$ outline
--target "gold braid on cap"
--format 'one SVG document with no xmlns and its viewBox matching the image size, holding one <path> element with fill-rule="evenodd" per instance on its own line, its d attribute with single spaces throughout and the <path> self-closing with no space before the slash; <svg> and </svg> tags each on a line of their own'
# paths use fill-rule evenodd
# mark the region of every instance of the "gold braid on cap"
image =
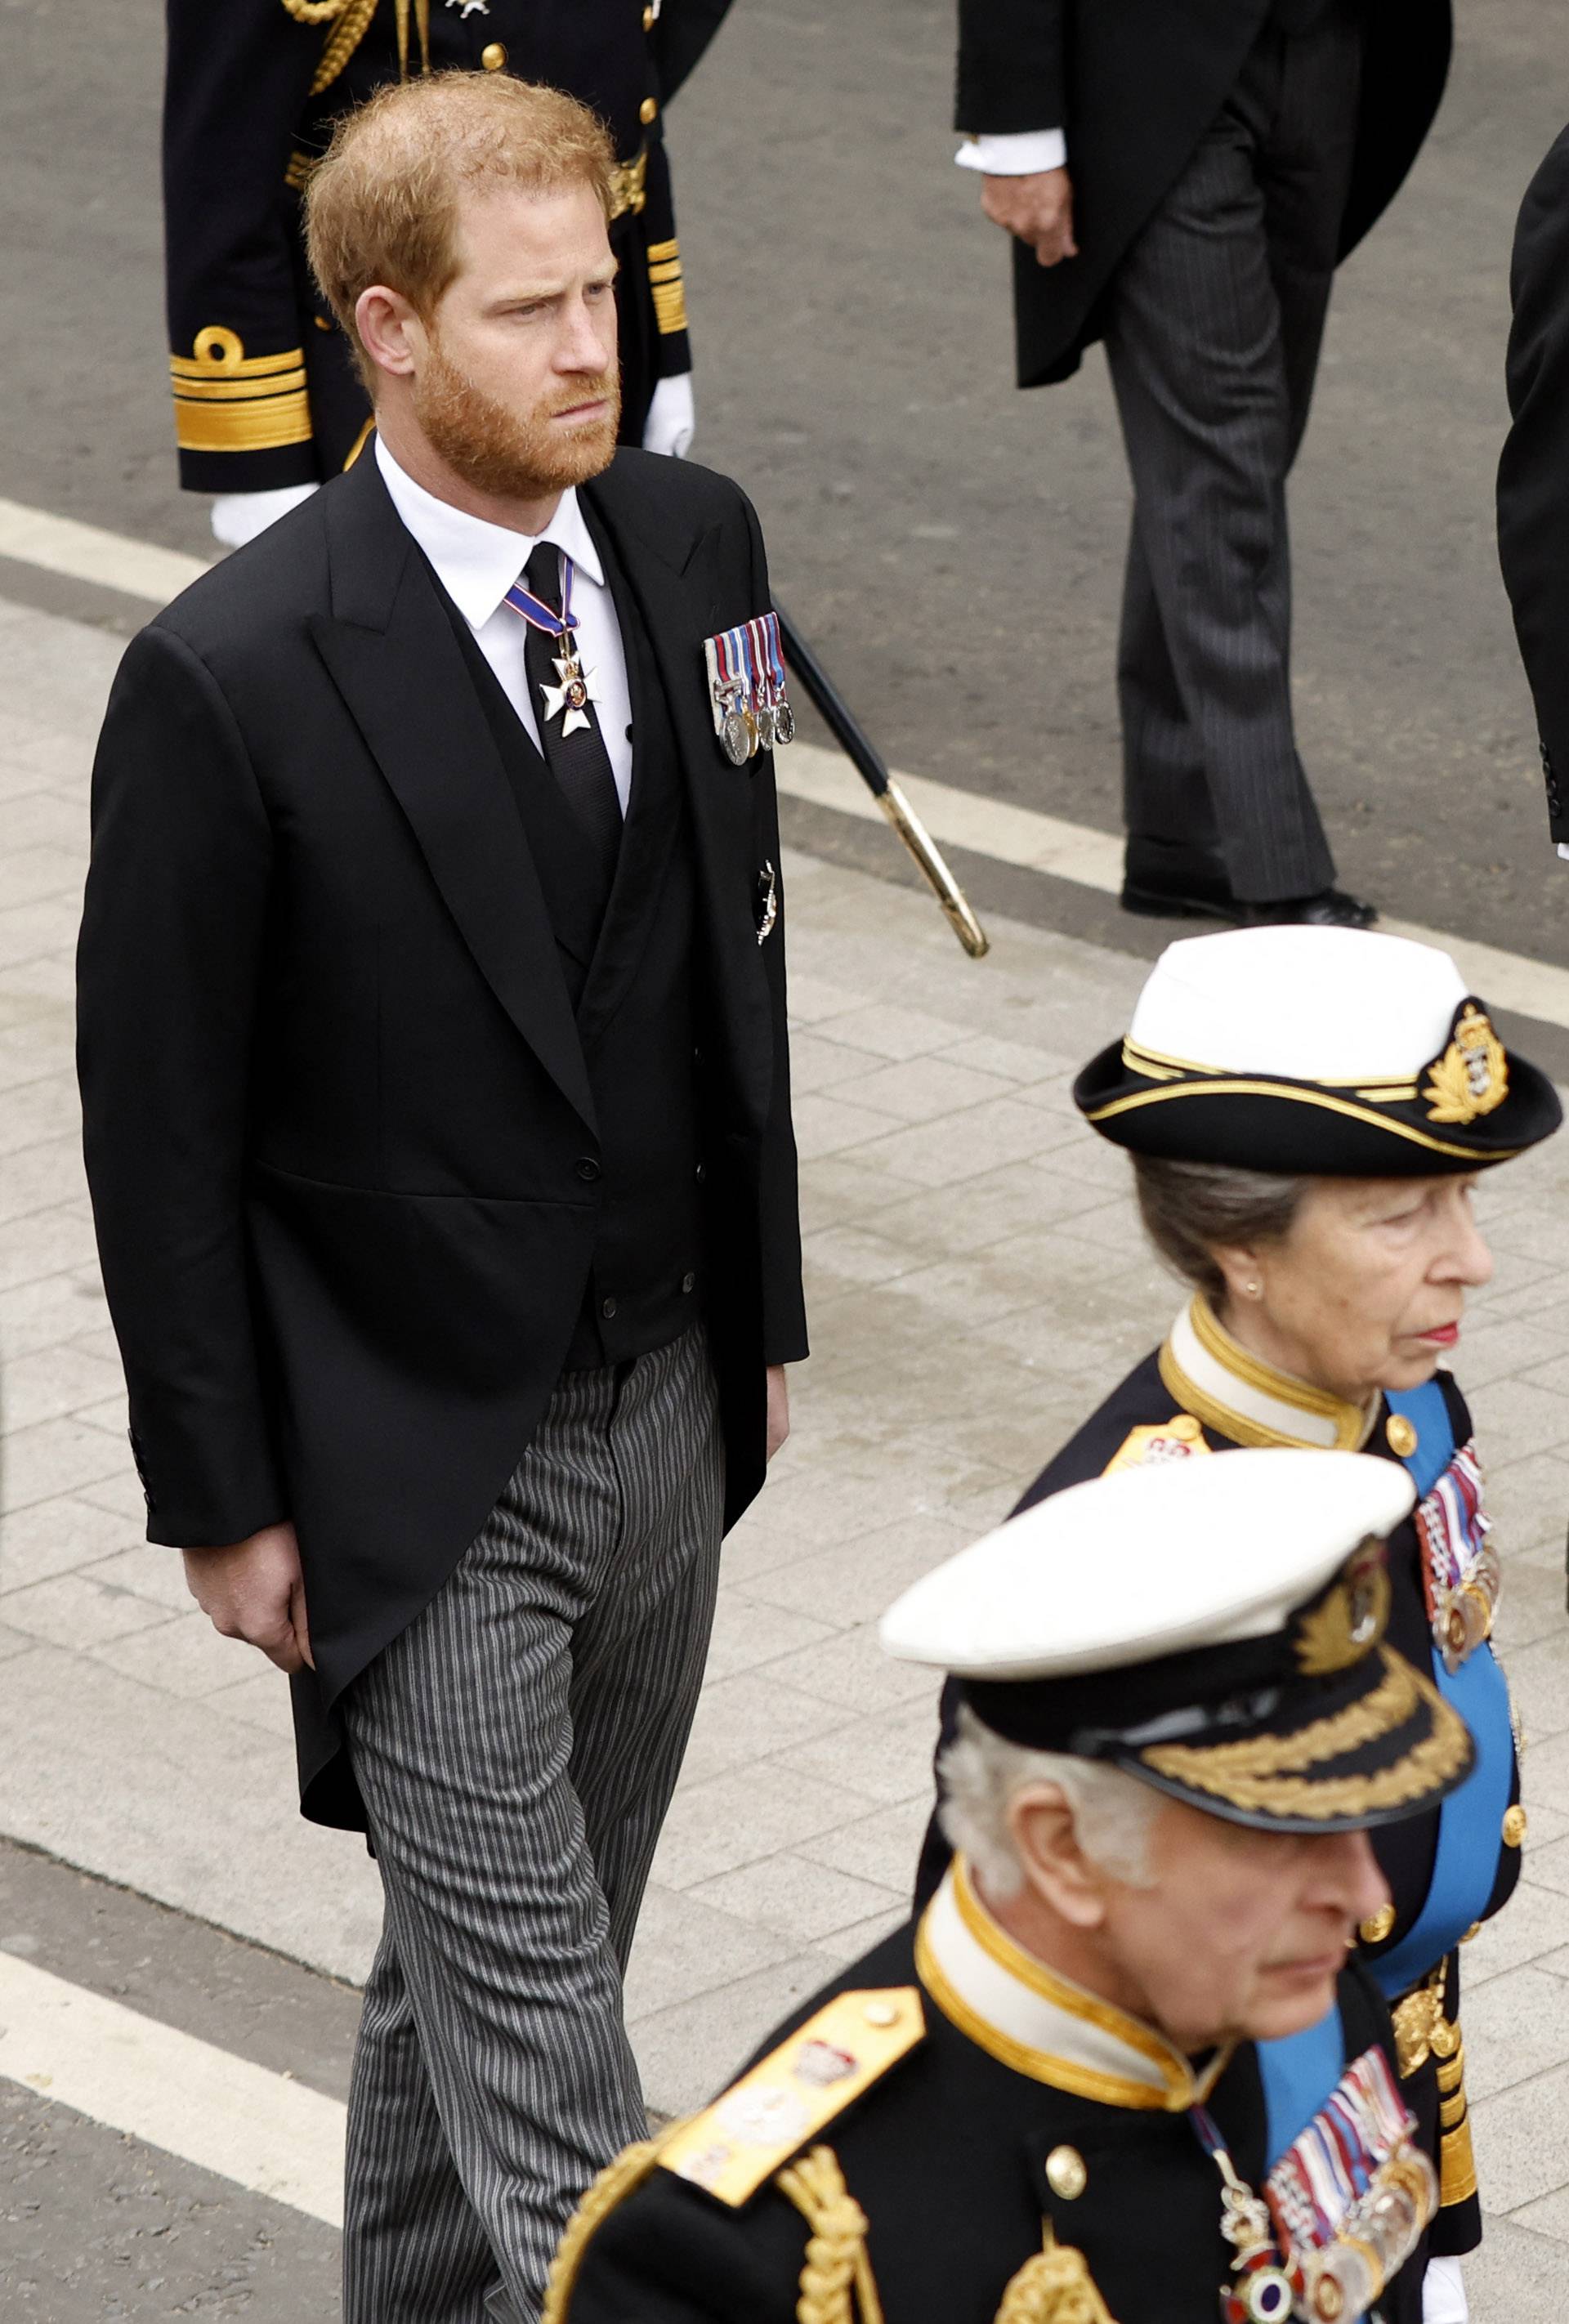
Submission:
<svg viewBox="0 0 1569 2324">
<path fill-rule="evenodd" d="M 993 2324 L 1116 2324 L 1095 2285 L 1083 2254 L 1074 2247 L 1059 2246 L 1052 2239 L 1044 2251 L 1029 2259 L 1010 2281 Z"/>
<path fill-rule="evenodd" d="M 1458 1773 L 1470 1748 L 1467 1729 L 1430 1681 L 1386 1648 L 1379 1648 L 1387 1674 L 1371 1694 L 1288 1736 L 1261 1735 L 1245 1740 L 1210 1746 L 1168 1745 L 1148 1748 L 1138 1756 L 1149 1769 L 1246 1810 L 1315 1820 L 1347 1814 L 1369 1814 L 1419 1796 Z M 1398 1760 L 1377 1772 L 1316 1780 L 1294 1771 L 1343 1756 L 1398 1729 L 1420 1705 L 1427 1708 L 1432 1722 L 1427 1735 Z"/>
<path fill-rule="evenodd" d="M 835 2155 L 830 2147 L 821 2144 L 777 2174 L 775 2183 L 801 2213 L 810 2230 L 798 2286 L 796 2324 L 883 2324 L 882 2311 L 865 2247 L 868 2223 L 863 2209 L 849 2193 Z"/>
</svg>

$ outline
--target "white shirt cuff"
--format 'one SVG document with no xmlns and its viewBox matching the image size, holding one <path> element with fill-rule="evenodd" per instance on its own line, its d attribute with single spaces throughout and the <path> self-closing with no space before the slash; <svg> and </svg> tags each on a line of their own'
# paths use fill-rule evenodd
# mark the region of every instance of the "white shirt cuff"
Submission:
<svg viewBox="0 0 1569 2324">
<path fill-rule="evenodd" d="M 966 139 L 955 158 L 958 166 L 991 175 L 1007 176 L 1029 174 L 1066 167 L 1067 155 L 1065 134 L 1060 128 L 1027 133 L 984 134 Z"/>
<path fill-rule="evenodd" d="M 1569 844 L 1558 843 L 1557 847 L 1557 854 L 1564 859 L 1569 862 Z"/>
</svg>

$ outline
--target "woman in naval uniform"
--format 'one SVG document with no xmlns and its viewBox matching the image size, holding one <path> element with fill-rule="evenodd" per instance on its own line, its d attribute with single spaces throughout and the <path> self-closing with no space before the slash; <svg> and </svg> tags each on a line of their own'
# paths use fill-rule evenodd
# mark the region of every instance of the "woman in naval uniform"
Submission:
<svg viewBox="0 0 1569 2324">
<path fill-rule="evenodd" d="M 1364 1449 L 1404 1464 L 1419 1502 L 1391 1544 L 1393 1645 L 1426 1665 L 1479 1738 L 1478 1771 L 1444 1808 L 1377 1835 L 1392 1904 L 1361 1926 L 1361 1948 L 1394 2015 L 1407 2097 L 1431 2140 L 1443 2192 L 1426 2290 L 1427 2324 L 1463 2324 L 1467 2312 L 1458 2261 L 1481 2236 L 1458 2022 L 1458 1943 L 1513 1893 L 1525 1828 L 1507 1686 L 1489 1643 L 1500 1580 L 1469 1412 L 1444 1360 L 1457 1342 L 1466 1292 L 1487 1282 L 1492 1263 L 1470 1207 L 1476 1176 L 1550 1135 L 1562 1115 L 1551 1082 L 1504 1046 L 1445 954 L 1397 938 L 1343 929 L 1278 927 L 1204 936 L 1169 946 L 1144 986 L 1128 1037 L 1095 1056 L 1075 1081 L 1075 1100 L 1094 1130 L 1131 1152 L 1140 1210 L 1151 1241 L 1192 1292 L 1165 1343 L 1130 1374 L 1039 1475 L 1021 1508 L 1103 1471 L 1256 1445 Z M 932 1893 L 948 1858 L 934 1818 L 922 1856 L 917 1896 Z M 952 1688 L 944 1700 L 944 1740 L 953 1731 Z"/>
</svg>

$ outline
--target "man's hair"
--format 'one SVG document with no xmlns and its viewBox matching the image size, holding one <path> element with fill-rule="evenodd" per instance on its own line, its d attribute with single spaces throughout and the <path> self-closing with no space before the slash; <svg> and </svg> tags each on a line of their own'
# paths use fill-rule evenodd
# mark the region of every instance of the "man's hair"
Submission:
<svg viewBox="0 0 1569 2324">
<path fill-rule="evenodd" d="M 457 239 L 460 200 L 467 193 L 509 188 L 547 194 L 577 184 L 591 187 L 609 219 L 615 155 L 608 133 L 591 110 L 558 90 L 507 77 L 452 70 L 383 88 L 338 124 L 327 153 L 308 180 L 305 199 L 308 254 L 313 272 L 339 324 L 348 336 L 363 381 L 374 392 L 377 375 L 356 332 L 354 309 L 362 292 L 378 282 L 399 291 L 426 321 L 457 272 Z"/>
<path fill-rule="evenodd" d="M 1236 1167 L 1135 1154 L 1133 1158 L 1138 1202 L 1144 1228 L 1155 1249 L 1172 1271 L 1214 1303 L 1224 1297 L 1225 1277 L 1214 1255 L 1216 1247 L 1278 1244 L 1288 1235 L 1311 1181 L 1307 1176 L 1272 1173 Z"/>
<path fill-rule="evenodd" d="M 960 1708 L 957 1735 L 942 1754 L 938 1770 L 944 1794 L 938 1820 L 951 1844 L 964 1856 L 987 1895 L 1001 1902 L 1018 1894 L 1024 1877 L 1009 1821 L 1009 1808 L 1020 1792 L 1038 1783 L 1057 1786 L 1071 1810 L 1080 1847 L 1107 1875 L 1131 1886 L 1150 1886 L 1149 1840 L 1161 1801 L 1157 1792 L 1119 1768 L 1090 1760 L 1017 1746 L 987 1729 L 966 1705 Z"/>
</svg>

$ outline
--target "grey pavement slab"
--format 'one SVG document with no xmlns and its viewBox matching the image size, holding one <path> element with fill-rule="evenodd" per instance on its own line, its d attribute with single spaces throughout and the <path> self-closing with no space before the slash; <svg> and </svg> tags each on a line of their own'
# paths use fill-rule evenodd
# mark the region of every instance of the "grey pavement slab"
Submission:
<svg viewBox="0 0 1569 2324">
<path fill-rule="evenodd" d="M 928 1807 L 936 1690 L 928 1675 L 880 1655 L 874 1618 L 900 1586 L 994 1520 L 1094 1402 L 1166 1329 L 1179 1295 L 1140 1242 L 1121 1158 L 1090 1138 L 1071 1111 L 1066 1069 L 1121 1027 L 1144 971 L 1139 960 L 1038 927 L 997 920 L 989 960 L 967 962 L 927 898 L 796 851 L 787 853 L 793 1008 L 813 1088 L 802 1194 L 815 1353 L 793 1378 L 794 1433 L 762 1497 L 728 1544 L 706 1686 L 688 1765 L 660 1850 L 628 1987 L 628 2013 L 652 2107 L 664 2113 L 696 2104 L 785 2010 L 900 1916 Z M 173 1554 L 145 1545 L 78 1172 L 66 991 L 85 835 L 82 774 L 115 649 L 92 631 L 32 612 L 3 622 L 18 648 L 21 798 L 62 884 L 54 902 L 0 911 L 0 1029 L 29 1075 L 0 1090 L 0 1831 L 345 1982 L 364 1977 L 379 1928 L 378 1880 L 359 1843 L 299 1821 L 284 1683 L 246 1648 L 214 1638 L 184 1598 Z M 1480 2318 L 1517 2324 L 1544 2313 L 1549 2260 L 1569 2239 L 1569 1623 L 1564 1613 L 1563 1538 L 1569 1501 L 1569 1298 L 1553 1226 L 1569 1193 L 1569 1151 L 1548 1147 L 1482 1185 L 1481 1216 L 1497 1220 L 1498 1274 L 1475 1305 L 1476 1401 L 1500 1544 L 1514 1588 L 1500 1635 L 1518 1666 L 1533 1831 L 1518 1897 L 1466 1954 L 1485 2200 L 1503 2228 L 1478 2273 Z M 65 2132 L 34 2110 L 19 2119 L 20 2153 Z"/>
</svg>

